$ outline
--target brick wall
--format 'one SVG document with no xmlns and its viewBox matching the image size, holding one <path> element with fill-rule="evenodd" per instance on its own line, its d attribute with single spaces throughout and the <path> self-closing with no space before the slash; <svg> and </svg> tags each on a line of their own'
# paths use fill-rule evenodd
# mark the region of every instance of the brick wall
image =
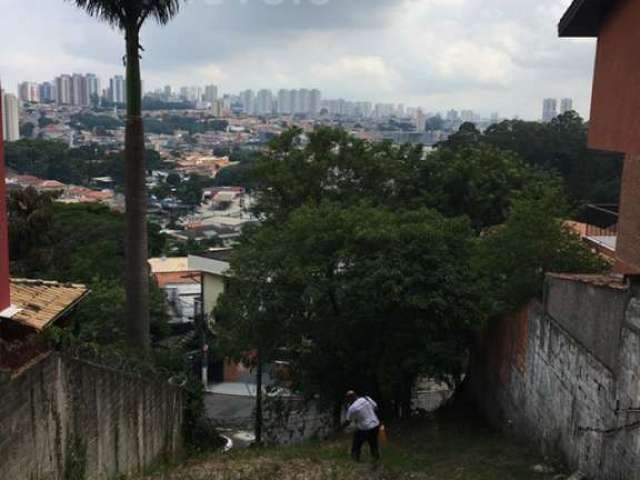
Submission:
<svg viewBox="0 0 640 480">
<path fill-rule="evenodd" d="M 497 427 L 533 443 L 545 454 L 562 458 L 571 469 L 581 469 L 590 479 L 617 480 L 640 480 L 640 414 L 634 411 L 640 408 L 640 298 L 629 290 L 618 331 L 612 334 L 617 336 L 615 369 L 610 368 L 595 355 L 602 352 L 602 343 L 592 343 L 587 336 L 581 340 L 572 335 L 536 301 L 519 313 L 494 321 L 484 334 L 470 379 L 470 388 L 481 409 Z M 606 305 L 602 306 L 602 295 L 610 294 L 613 306 L 619 303 L 620 290 L 604 287 L 596 296 L 590 286 L 578 282 L 577 294 L 586 305 L 598 300 L 591 306 L 596 314 L 584 320 L 584 329 L 598 330 L 585 323 L 606 321 Z M 557 283 L 550 282 L 548 289 L 561 288 Z"/>
<path fill-rule="evenodd" d="M 625 157 L 621 189 L 619 226 L 616 253 L 616 270 L 622 273 L 633 274 L 640 274 L 640 155 L 628 155 Z"/>
<path fill-rule="evenodd" d="M 0 377 L 0 477 L 15 480 L 62 479 L 72 457 L 81 459 L 76 464 L 84 465 L 87 479 L 113 478 L 121 474 L 133 473 L 162 460 L 171 460 L 180 455 L 182 446 L 182 418 L 183 400 L 181 390 L 160 380 L 144 378 L 81 361 L 61 357 L 57 354 L 50 354 L 14 378 Z"/>
</svg>

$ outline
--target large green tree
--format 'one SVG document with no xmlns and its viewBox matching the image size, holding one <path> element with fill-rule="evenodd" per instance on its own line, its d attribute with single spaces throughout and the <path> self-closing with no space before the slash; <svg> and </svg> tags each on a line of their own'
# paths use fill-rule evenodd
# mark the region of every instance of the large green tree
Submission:
<svg viewBox="0 0 640 480">
<path fill-rule="evenodd" d="M 558 173 L 563 178 L 570 200 L 577 205 L 588 203 L 617 203 L 619 196 L 622 156 L 615 154 L 595 151 L 588 148 L 587 142 L 588 126 L 577 113 L 571 111 L 563 114 L 546 123 L 517 120 L 506 120 L 490 126 L 482 134 L 471 124 L 463 124 L 458 132 L 450 136 L 448 140 L 439 144 L 438 148 L 449 150 L 463 150 L 487 145 L 516 154 L 529 165 Z"/>
<path fill-rule="evenodd" d="M 254 212 L 263 222 L 244 231 L 232 262 L 232 276 L 218 312 L 221 332 L 241 352 L 259 352 L 263 362 L 285 356 L 293 367 L 295 383 L 306 395 L 319 397 L 337 416 L 344 391 L 353 387 L 376 394 L 391 413 L 406 415 L 416 378 L 423 375 L 456 383 L 463 377 L 475 331 L 486 318 L 540 293 L 545 271 L 596 271 L 604 266 L 561 226 L 568 213 L 560 177 L 524 163 L 518 154 L 478 140 L 480 133 L 469 125 L 457 141 L 428 154 L 419 146 L 361 141 L 340 130 L 321 128 L 307 135 L 297 128 L 284 132 L 257 161 L 254 172 L 259 192 Z"/>
<path fill-rule="evenodd" d="M 144 128 L 141 112 L 142 99 L 140 63 L 140 31 L 145 22 L 150 18 L 162 25 L 166 24 L 177 14 L 180 4 L 180 0 L 70 0 L 89 14 L 121 30 L 125 34 L 126 50 L 126 84 L 127 112 L 125 136 L 125 186 L 126 208 L 126 251 L 127 259 L 126 270 L 127 324 L 131 347 L 144 353 L 149 347 L 149 288 L 147 260 L 148 256 L 147 243 L 147 196 L 145 180 L 146 171 L 144 157 Z"/>
</svg>

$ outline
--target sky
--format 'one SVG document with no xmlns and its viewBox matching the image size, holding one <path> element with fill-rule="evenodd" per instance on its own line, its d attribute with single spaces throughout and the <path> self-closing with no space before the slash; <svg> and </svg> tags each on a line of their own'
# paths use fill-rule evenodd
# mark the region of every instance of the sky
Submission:
<svg viewBox="0 0 640 480">
<path fill-rule="evenodd" d="M 142 30 L 143 55 L 142 66 L 146 89 L 170 86 L 217 84 L 223 93 L 236 93 L 244 89 L 320 88 L 325 98 L 401 103 L 422 107 L 427 112 L 443 112 L 451 108 L 468 109 L 487 115 L 496 111 L 503 117 L 540 118 L 543 97 L 573 97 L 575 109 L 585 118 L 588 113 L 596 41 L 589 39 L 558 39 L 556 25 L 571 0 L 185 0 L 178 16 L 168 25 L 162 28 L 150 22 Z M 90 17 L 67 0 L 0 0 L 0 77 L 7 90 L 16 90 L 18 81 L 47 81 L 62 73 L 96 73 L 105 80 L 123 72 L 124 39 L 118 31 Z"/>
</svg>

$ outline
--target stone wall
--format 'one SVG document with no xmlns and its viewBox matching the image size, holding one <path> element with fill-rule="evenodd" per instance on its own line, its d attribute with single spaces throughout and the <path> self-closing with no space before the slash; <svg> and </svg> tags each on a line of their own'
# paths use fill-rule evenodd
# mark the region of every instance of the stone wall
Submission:
<svg viewBox="0 0 640 480">
<path fill-rule="evenodd" d="M 85 471 L 87 479 L 114 478 L 119 475 L 136 472 L 159 461 L 175 459 L 181 453 L 183 399 L 181 390 L 160 380 L 134 375 L 50 353 L 38 362 L 12 378 L 0 378 L 0 477 L 14 480 L 68 479 L 70 471 Z"/>
<path fill-rule="evenodd" d="M 544 454 L 560 458 L 572 469 L 580 469 L 592 479 L 617 480 L 640 480 L 640 319 L 640 299 L 630 287 L 619 284 L 600 284 L 567 278 L 548 278 L 545 305 L 535 302 L 515 314 L 493 322 L 484 333 L 470 379 L 470 387 L 481 409 L 496 426 L 535 444 Z"/>
</svg>

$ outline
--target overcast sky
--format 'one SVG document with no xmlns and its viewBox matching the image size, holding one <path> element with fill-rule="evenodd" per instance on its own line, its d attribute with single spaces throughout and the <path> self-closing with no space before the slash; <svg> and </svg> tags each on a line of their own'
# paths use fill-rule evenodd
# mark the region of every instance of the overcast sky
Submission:
<svg viewBox="0 0 640 480">
<path fill-rule="evenodd" d="M 433 112 L 454 108 L 534 119 L 540 118 L 543 97 L 574 97 L 576 109 L 585 117 L 588 113 L 595 46 L 594 40 L 557 39 L 557 22 L 571 0 L 188 0 L 177 17 L 163 29 L 149 23 L 141 33 L 144 47 L 143 72 L 146 88 L 215 83 L 225 92 L 234 93 L 247 88 L 321 88 L 324 97 L 403 103 Z M 0 77 L 8 90 L 15 90 L 19 80 L 45 81 L 63 72 L 95 72 L 105 80 L 112 75 L 122 73 L 123 39 L 119 32 L 110 29 L 63 0 L 0 0 Z"/>
</svg>

